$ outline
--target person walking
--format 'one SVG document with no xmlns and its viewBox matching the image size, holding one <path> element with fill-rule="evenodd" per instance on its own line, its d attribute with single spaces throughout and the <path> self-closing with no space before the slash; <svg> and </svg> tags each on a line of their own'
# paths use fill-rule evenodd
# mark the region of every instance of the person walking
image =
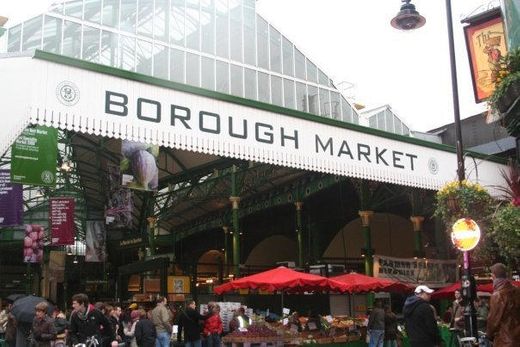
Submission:
<svg viewBox="0 0 520 347">
<path fill-rule="evenodd" d="M 186 309 L 179 315 L 178 324 L 178 342 L 181 342 L 181 334 L 184 330 L 184 337 L 185 347 L 201 347 L 201 330 L 199 322 L 204 320 L 208 317 L 203 316 L 198 312 L 196 310 L 196 302 L 192 300 L 187 302 Z"/>
<path fill-rule="evenodd" d="M 369 335 L 369 347 L 383 347 L 385 330 L 385 312 L 382 307 L 382 303 L 381 300 L 376 300 L 374 304 L 375 305 L 373 309 L 370 314 L 368 322 L 367 330 Z"/>
<path fill-rule="evenodd" d="M 460 290 L 455 290 L 454 294 L 455 298 L 455 299 L 452 304 L 452 317 L 450 323 L 450 328 L 455 328 L 461 330 L 463 330 L 465 325 L 464 320 L 464 310 L 463 299 Z"/>
<path fill-rule="evenodd" d="M 415 290 L 413 295 L 406 299 L 403 309 L 403 313 L 405 321 L 405 327 L 409 337 L 411 347 L 435 347 L 441 345 L 441 339 L 434 313 L 429 304 L 433 290 L 424 285 L 419 285 Z"/>
<path fill-rule="evenodd" d="M 136 347 L 138 346 L 136 341 L 135 334 L 135 329 L 140 317 L 140 313 L 136 310 L 134 310 L 130 312 L 130 322 L 124 326 L 124 331 L 125 339 L 130 347 Z"/>
<path fill-rule="evenodd" d="M 172 331 L 172 327 L 170 324 L 170 315 L 169 310 L 166 306 L 168 300 L 162 296 L 158 296 L 156 303 L 156 307 L 152 311 L 151 315 L 152 317 L 152 321 L 155 327 L 156 331 L 156 347 L 169 347 L 170 342 L 170 338 Z"/>
<path fill-rule="evenodd" d="M 80 343 L 85 343 L 88 338 L 95 336 L 100 344 L 103 345 L 103 341 L 100 341 L 102 331 L 112 331 L 111 324 L 106 316 L 89 304 L 89 299 L 87 295 L 82 293 L 72 295 L 72 306 L 74 311 L 71 316 L 70 321 L 70 328 L 69 335 L 71 344 L 74 345 Z"/>
<path fill-rule="evenodd" d="M 384 322 L 385 320 L 384 335 L 384 347 L 397 347 L 397 336 L 398 332 L 397 327 L 397 319 L 396 315 L 392 311 L 390 305 L 385 305 L 384 309 L 385 313 Z"/>
<path fill-rule="evenodd" d="M 204 323 L 204 335 L 206 338 L 206 347 L 221 347 L 221 339 L 220 337 L 223 331 L 223 323 L 220 316 L 220 305 L 214 304 L 211 311 Z"/>
<path fill-rule="evenodd" d="M 516 347 L 520 346 L 520 288 L 514 287 L 507 278 L 507 272 L 505 264 L 497 263 L 490 267 L 493 280 L 493 293 L 490 300 L 490 307 L 487 322 L 486 336 L 493 342 L 493 347 Z"/>
<path fill-rule="evenodd" d="M 35 316 L 33 320 L 31 332 L 32 340 L 31 347 L 50 347 L 52 342 L 56 339 L 56 330 L 54 324 L 54 320 L 47 315 L 48 305 L 46 302 L 39 302 L 35 307 Z"/>
<path fill-rule="evenodd" d="M 156 330 L 154 325 L 152 321 L 148 317 L 147 312 L 143 309 L 139 309 L 139 319 L 136 324 L 134 334 L 137 346 L 140 347 L 154 347 L 156 342 Z"/>
</svg>

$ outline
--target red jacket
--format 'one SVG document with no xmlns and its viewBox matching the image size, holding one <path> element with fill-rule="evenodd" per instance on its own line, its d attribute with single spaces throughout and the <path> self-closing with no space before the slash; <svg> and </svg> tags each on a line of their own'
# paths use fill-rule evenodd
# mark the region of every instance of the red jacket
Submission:
<svg viewBox="0 0 520 347">
<path fill-rule="evenodd" d="M 204 336 L 208 336 L 215 333 L 218 334 L 222 334 L 223 330 L 223 324 L 219 314 L 214 314 L 205 320 L 204 329 Z"/>
</svg>

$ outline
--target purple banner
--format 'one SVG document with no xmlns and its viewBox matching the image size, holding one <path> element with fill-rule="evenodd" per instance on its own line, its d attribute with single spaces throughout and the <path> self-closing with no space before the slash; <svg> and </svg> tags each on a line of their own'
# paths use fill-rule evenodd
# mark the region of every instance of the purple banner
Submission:
<svg viewBox="0 0 520 347">
<path fill-rule="evenodd" d="M 43 226 L 34 224 L 30 225 L 25 225 L 24 252 L 24 262 L 29 263 L 41 263 L 43 259 L 43 243 L 44 231 Z"/>
<path fill-rule="evenodd" d="M 23 214 L 23 192 L 22 185 L 10 183 L 10 170 L 0 170 L 0 227 L 16 226 L 22 224 Z"/>
<path fill-rule="evenodd" d="M 49 221 L 52 241 L 52 245 L 74 245 L 74 222 L 75 202 L 74 198 L 68 197 L 60 197 L 58 198 L 51 198 L 49 201 Z"/>
</svg>

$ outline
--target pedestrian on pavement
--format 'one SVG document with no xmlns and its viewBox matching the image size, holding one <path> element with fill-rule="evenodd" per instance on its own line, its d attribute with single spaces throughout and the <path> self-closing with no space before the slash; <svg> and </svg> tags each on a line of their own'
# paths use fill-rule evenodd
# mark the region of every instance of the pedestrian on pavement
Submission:
<svg viewBox="0 0 520 347">
<path fill-rule="evenodd" d="M 156 343 L 156 330 L 154 325 L 152 321 L 148 317 L 147 312 L 143 309 L 139 309 L 139 319 L 137 323 L 136 323 L 134 335 L 136 340 L 137 345 L 140 347 L 154 347 Z"/>
<path fill-rule="evenodd" d="M 221 339 L 220 337 L 223 332 L 223 323 L 220 317 L 220 307 L 218 304 L 214 304 L 211 310 L 211 314 L 208 314 L 204 324 L 204 335 L 206 338 L 206 347 L 221 347 Z"/>
<path fill-rule="evenodd" d="M 87 295 L 82 293 L 72 295 L 72 306 L 74 311 L 71 316 L 70 323 L 70 340 L 73 345 L 80 343 L 85 343 L 88 338 L 95 336 L 100 344 L 103 345 L 103 341 L 101 339 L 102 331 L 113 331 L 110 323 L 106 316 L 89 304 L 89 299 Z"/>
<path fill-rule="evenodd" d="M 167 300 L 164 296 L 159 296 L 156 301 L 156 307 L 152 311 L 152 321 L 155 327 L 156 331 L 156 347 L 169 347 L 170 343 L 170 338 L 172 331 L 172 327 L 170 324 L 170 315 L 169 310 L 166 306 L 167 304 Z"/>
<path fill-rule="evenodd" d="M 50 347 L 52 343 L 56 338 L 56 330 L 54 324 L 54 320 L 47 315 L 48 305 L 46 302 L 39 302 L 35 307 L 35 316 L 33 320 L 32 326 L 31 333 L 32 340 L 31 347 Z"/>
<path fill-rule="evenodd" d="M 187 302 L 185 310 L 179 315 L 178 324 L 178 342 L 181 342 L 181 334 L 184 330 L 184 337 L 185 347 L 201 347 L 201 327 L 200 322 L 206 319 L 208 317 L 202 315 L 196 311 L 196 302 L 192 300 Z"/>
<path fill-rule="evenodd" d="M 455 299 L 452 304 L 452 318 L 450 322 L 450 328 L 455 328 L 461 330 L 463 330 L 465 325 L 464 320 L 464 310 L 463 299 L 460 290 L 455 290 L 454 294 L 455 298 Z"/>
<path fill-rule="evenodd" d="M 429 303 L 433 290 L 424 285 L 419 285 L 415 290 L 413 295 L 406 299 L 403 309 L 403 313 L 405 321 L 405 327 L 409 337 L 411 347 L 435 347 L 441 345 L 441 339 L 434 313 Z"/>
<path fill-rule="evenodd" d="M 385 305 L 384 309 L 385 311 L 385 324 L 384 343 L 384 347 L 397 347 L 397 337 L 398 333 L 397 324 L 397 319 L 396 315 L 392 311 L 390 305 Z"/>
<path fill-rule="evenodd" d="M 491 272 L 493 280 L 493 293 L 490 300 L 490 309 L 487 321 L 487 328 L 486 335 L 493 343 L 493 347 L 516 347 L 520 346 L 520 288 L 514 287 L 507 278 L 507 271 L 504 264 L 498 263 L 491 266 Z"/>
<path fill-rule="evenodd" d="M 369 335 L 369 347 L 383 347 L 385 330 L 385 312 L 382 307 L 382 303 L 381 300 L 375 300 L 374 307 L 370 314 L 368 322 L 367 330 Z"/>
</svg>

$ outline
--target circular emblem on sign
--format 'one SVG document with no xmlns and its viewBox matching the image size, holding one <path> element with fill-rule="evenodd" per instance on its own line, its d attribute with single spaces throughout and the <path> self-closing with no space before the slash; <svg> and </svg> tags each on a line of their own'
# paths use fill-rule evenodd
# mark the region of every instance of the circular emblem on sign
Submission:
<svg viewBox="0 0 520 347">
<path fill-rule="evenodd" d="M 47 170 L 46 170 L 41 173 L 41 178 L 44 183 L 49 184 L 53 183 L 54 181 L 54 177 L 53 173 Z"/>
<path fill-rule="evenodd" d="M 438 173 L 439 167 L 438 163 L 437 162 L 434 158 L 430 158 L 428 162 L 428 167 L 430 172 L 435 175 L 436 174 Z"/>
<path fill-rule="evenodd" d="M 73 82 L 67 81 L 63 81 L 57 86 L 56 90 L 56 94 L 59 101 L 63 104 L 67 106 L 73 106 L 78 102 L 80 97 L 80 93 L 78 88 Z"/>
</svg>

